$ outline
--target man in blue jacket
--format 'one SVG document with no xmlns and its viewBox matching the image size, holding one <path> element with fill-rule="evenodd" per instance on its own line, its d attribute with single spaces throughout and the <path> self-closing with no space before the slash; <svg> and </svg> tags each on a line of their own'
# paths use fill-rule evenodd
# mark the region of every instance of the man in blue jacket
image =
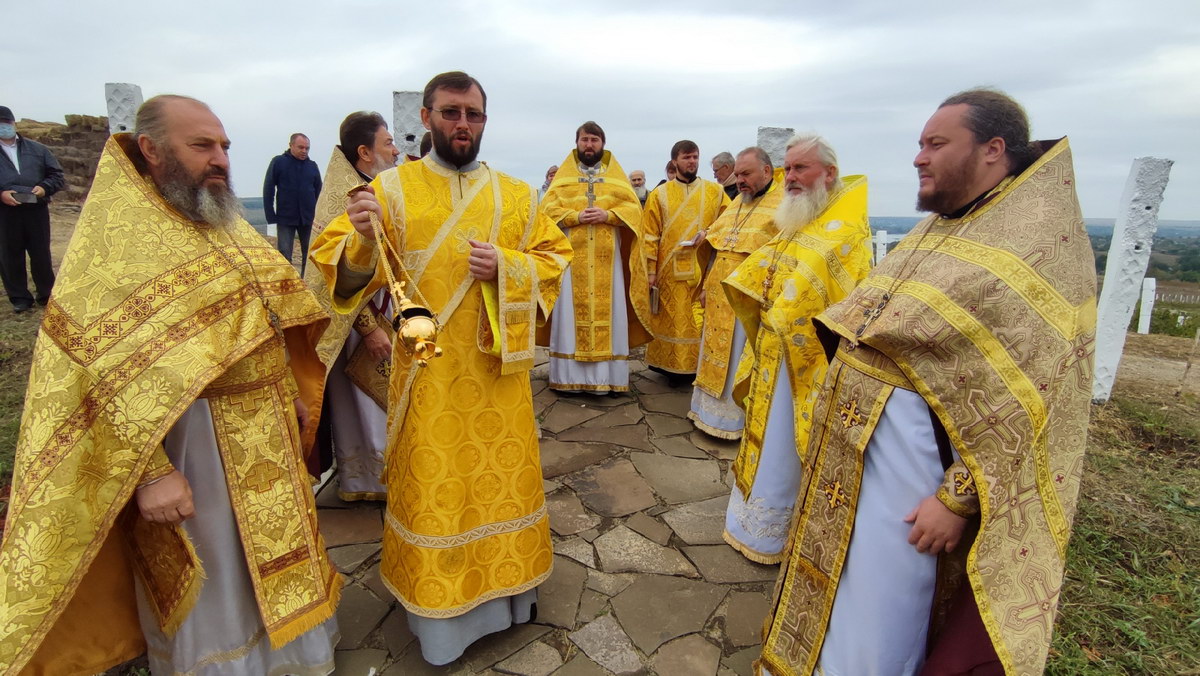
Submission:
<svg viewBox="0 0 1200 676">
<path fill-rule="evenodd" d="M 10 108 L 0 105 L 0 220 L 0 272 L 6 292 L 17 314 L 32 308 L 35 298 L 28 289 L 26 273 L 26 251 L 37 295 L 36 302 L 44 306 L 48 302 L 55 279 L 50 250 L 50 236 L 49 197 L 66 186 L 63 172 L 57 160 L 44 145 L 22 137 L 16 133 L 14 116 Z"/>
<path fill-rule="evenodd" d="M 293 243 L 298 235 L 301 249 L 301 275 L 307 262 L 311 229 L 314 218 L 316 202 L 321 191 L 322 183 L 317 163 L 308 158 L 310 143 L 308 137 L 301 133 L 293 133 L 290 139 L 288 150 L 273 158 L 266 173 L 263 190 L 263 206 L 267 222 L 277 224 L 278 249 L 288 260 L 292 260 Z"/>
</svg>

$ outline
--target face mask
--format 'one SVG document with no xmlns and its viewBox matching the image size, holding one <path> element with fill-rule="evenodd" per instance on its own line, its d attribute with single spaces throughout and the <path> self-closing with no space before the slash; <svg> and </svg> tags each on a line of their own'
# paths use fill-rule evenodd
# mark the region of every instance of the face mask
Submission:
<svg viewBox="0 0 1200 676">
<path fill-rule="evenodd" d="M 0 139 L 10 140 L 14 138 L 16 134 L 15 126 L 11 123 L 0 123 Z"/>
</svg>

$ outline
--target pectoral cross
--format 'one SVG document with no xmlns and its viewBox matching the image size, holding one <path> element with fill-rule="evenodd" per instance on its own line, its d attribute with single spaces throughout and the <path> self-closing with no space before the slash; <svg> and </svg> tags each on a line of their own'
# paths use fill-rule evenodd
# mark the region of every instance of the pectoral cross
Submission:
<svg viewBox="0 0 1200 676">
<path fill-rule="evenodd" d="M 603 183 L 604 179 L 598 176 L 598 171 L 596 166 L 588 167 L 584 170 L 585 176 L 577 180 L 582 183 L 587 183 L 587 189 L 586 193 L 588 201 L 587 208 L 593 208 L 595 200 L 595 194 L 594 187 L 596 183 Z"/>
<path fill-rule="evenodd" d="M 861 337 L 870 323 L 877 319 L 883 312 L 891 297 L 890 293 L 884 293 L 880 301 L 876 307 L 863 311 L 864 319 L 864 323 L 856 330 L 856 336 Z"/>
</svg>

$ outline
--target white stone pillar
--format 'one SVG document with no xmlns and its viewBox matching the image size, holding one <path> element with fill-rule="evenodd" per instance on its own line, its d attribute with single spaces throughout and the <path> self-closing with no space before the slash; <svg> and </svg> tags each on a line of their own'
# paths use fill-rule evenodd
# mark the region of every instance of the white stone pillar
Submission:
<svg viewBox="0 0 1200 676">
<path fill-rule="evenodd" d="M 406 91 L 393 91 L 393 133 L 395 144 L 402 154 L 412 157 L 420 157 L 419 149 L 421 140 L 426 130 L 421 122 L 420 111 L 422 104 L 422 92 Z"/>
<path fill-rule="evenodd" d="M 757 145 L 765 150 L 776 168 L 783 165 L 787 142 L 795 133 L 794 129 L 778 127 L 759 127 L 757 134 Z"/>
<path fill-rule="evenodd" d="M 105 83 L 105 90 L 110 134 L 132 131 L 137 111 L 143 102 L 142 92 L 139 85 L 126 83 Z"/>
<path fill-rule="evenodd" d="M 1135 160 L 1125 187 L 1113 232 L 1098 309 L 1094 369 L 1093 402 L 1104 403 L 1110 398 L 1129 325 L 1151 254 L 1152 241 L 1158 225 L 1157 214 L 1169 176 L 1173 160 L 1144 157 Z"/>
<path fill-rule="evenodd" d="M 1143 280 L 1140 304 L 1140 309 L 1138 326 L 1137 330 L 1139 334 L 1148 334 L 1150 330 L 1151 319 L 1156 295 L 1156 279 L 1147 277 Z"/>
<path fill-rule="evenodd" d="M 878 266 L 887 252 L 887 247 L 889 240 L 889 233 L 885 230 L 877 230 L 875 235 L 874 246 L 875 254 L 874 265 Z"/>
</svg>

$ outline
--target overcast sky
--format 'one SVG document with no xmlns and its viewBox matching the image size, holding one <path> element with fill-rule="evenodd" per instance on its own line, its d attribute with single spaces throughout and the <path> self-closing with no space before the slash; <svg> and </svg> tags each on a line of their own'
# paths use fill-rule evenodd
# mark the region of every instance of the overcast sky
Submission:
<svg viewBox="0 0 1200 676">
<path fill-rule="evenodd" d="M 1200 2 L 1196 0 L 1009 1 L 1000 5 L 966 0 L 801 2 L 744 1 L 568 2 L 557 1 L 343 2 L 67 2 L 43 0 L 34 11 L 14 13 L 0 48 L 6 72 L 0 98 L 19 117 L 61 122 L 67 113 L 105 114 L 104 82 L 138 83 L 146 96 L 180 92 L 210 103 L 232 139 L 233 181 L 240 196 L 258 195 L 269 158 L 285 149 L 291 131 L 310 135 L 313 158 L 324 170 L 344 115 L 358 109 L 378 110 L 391 122 L 392 90 L 419 90 L 437 72 L 462 69 L 480 79 L 489 95 L 489 116 L 480 157 L 501 170 L 540 186 L 546 166 L 559 163 L 573 146 L 574 129 L 589 118 L 605 127 L 609 146 L 626 170 L 641 168 L 657 183 L 674 141 L 687 137 L 700 144 L 703 177 L 712 178 L 707 161 L 718 152 L 753 145 L 760 124 L 818 131 L 838 149 L 842 171 L 869 175 L 873 216 L 912 216 L 917 180 L 911 163 L 920 129 L 943 97 L 974 85 L 1004 88 L 1028 108 L 1036 138 L 1070 136 L 1084 216 L 1114 217 L 1133 158 L 1148 155 L 1176 160 L 1160 218 L 1200 220 Z"/>
</svg>

